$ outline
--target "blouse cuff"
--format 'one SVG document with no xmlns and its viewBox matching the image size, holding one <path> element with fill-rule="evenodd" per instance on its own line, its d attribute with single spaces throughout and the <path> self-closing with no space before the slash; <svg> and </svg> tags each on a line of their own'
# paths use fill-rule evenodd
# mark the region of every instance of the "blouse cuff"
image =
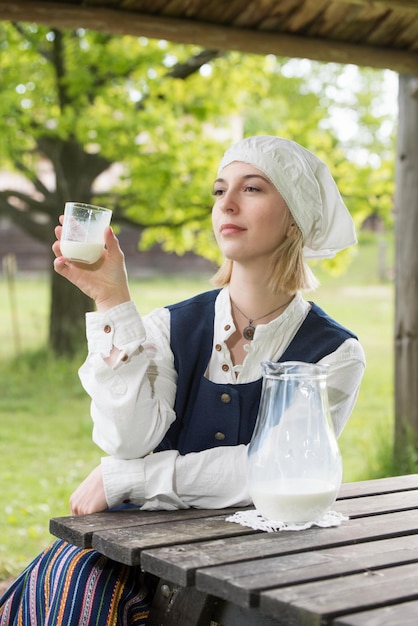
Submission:
<svg viewBox="0 0 418 626">
<path fill-rule="evenodd" d="M 89 353 L 98 353 L 105 357 L 108 357 L 113 347 L 117 348 L 131 354 L 145 341 L 146 335 L 144 326 L 142 320 L 135 304 L 133 301 L 129 301 L 110 309 L 104 313 L 98 312 L 90 312 L 86 314 L 86 330 L 88 347 Z"/>
<path fill-rule="evenodd" d="M 145 482 L 144 463 L 144 459 L 135 459 L 125 460 L 112 457 L 102 457 L 101 463 L 105 493 L 108 507 L 112 508 L 123 503 L 130 503 L 140 505 L 144 503 Z"/>
</svg>

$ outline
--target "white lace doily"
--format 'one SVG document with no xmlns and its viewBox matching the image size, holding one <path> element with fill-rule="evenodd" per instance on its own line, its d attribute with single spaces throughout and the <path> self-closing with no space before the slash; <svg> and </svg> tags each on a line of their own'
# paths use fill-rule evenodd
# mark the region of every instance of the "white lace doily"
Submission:
<svg viewBox="0 0 418 626">
<path fill-rule="evenodd" d="M 269 520 L 256 510 L 250 510 L 246 511 L 238 511 L 234 514 L 226 518 L 226 521 L 237 523 L 250 528 L 267 532 L 272 532 L 286 530 L 298 531 L 307 529 L 313 526 L 326 527 L 339 526 L 343 521 L 347 521 L 349 518 L 336 511 L 328 511 L 322 519 L 301 524 L 292 524 L 279 521 Z"/>
</svg>

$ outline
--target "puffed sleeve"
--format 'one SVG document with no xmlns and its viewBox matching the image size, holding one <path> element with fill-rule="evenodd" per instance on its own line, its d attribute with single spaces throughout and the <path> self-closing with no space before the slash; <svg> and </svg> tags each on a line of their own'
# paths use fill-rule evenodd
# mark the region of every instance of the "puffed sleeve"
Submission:
<svg viewBox="0 0 418 626">
<path fill-rule="evenodd" d="M 91 414 L 93 421 L 93 440 L 106 453 L 117 458 L 130 459 L 144 456 L 157 446 L 175 418 L 174 407 L 177 378 L 169 340 L 169 312 L 165 309 L 159 309 L 142 319 L 133 302 L 127 302 L 104 313 L 87 313 L 87 328 L 88 356 L 79 371 L 80 380 L 91 399 Z M 119 351 L 117 361 L 111 367 L 105 362 L 114 347 Z"/>
<path fill-rule="evenodd" d="M 362 347 L 358 340 L 353 338 L 347 340 L 335 351 L 323 358 L 320 363 L 329 364 L 329 373 L 327 384 L 330 410 L 335 432 L 338 437 L 341 433 L 352 411 L 359 393 L 360 385 L 365 369 L 365 355 Z"/>
</svg>

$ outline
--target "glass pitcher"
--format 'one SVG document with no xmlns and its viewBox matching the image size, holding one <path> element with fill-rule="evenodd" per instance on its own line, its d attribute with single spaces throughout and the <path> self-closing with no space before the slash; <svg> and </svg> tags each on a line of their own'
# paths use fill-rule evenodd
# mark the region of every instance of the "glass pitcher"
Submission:
<svg viewBox="0 0 418 626">
<path fill-rule="evenodd" d="M 248 449 L 248 483 L 249 491 L 256 509 L 268 519 L 294 524 L 319 521 L 333 505 L 342 481 L 342 461 L 331 419 L 328 401 L 327 384 L 328 366 L 293 361 L 278 363 L 267 361 L 262 363 L 263 379 L 261 399 L 255 428 Z"/>
</svg>

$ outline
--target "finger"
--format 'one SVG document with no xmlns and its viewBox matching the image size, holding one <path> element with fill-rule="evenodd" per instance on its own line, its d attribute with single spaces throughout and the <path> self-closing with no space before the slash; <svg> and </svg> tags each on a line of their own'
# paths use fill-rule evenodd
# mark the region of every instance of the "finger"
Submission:
<svg viewBox="0 0 418 626">
<path fill-rule="evenodd" d="M 79 513 L 78 505 L 77 504 L 74 497 L 74 494 L 71 495 L 69 503 L 70 504 L 70 508 L 72 515 L 78 515 Z"/>
<path fill-rule="evenodd" d="M 68 271 L 69 269 L 70 263 L 66 258 L 62 256 L 58 256 L 54 261 L 53 265 L 56 272 L 61 275 L 65 275 Z"/>
<path fill-rule="evenodd" d="M 110 253 L 114 252 L 120 249 L 119 244 L 119 242 L 112 228 L 108 226 L 105 230 L 104 237 L 105 241 L 105 245 L 107 249 Z"/>
<path fill-rule="evenodd" d="M 52 244 L 52 249 L 56 257 L 61 257 L 62 255 L 60 247 L 59 239 Z"/>
</svg>

